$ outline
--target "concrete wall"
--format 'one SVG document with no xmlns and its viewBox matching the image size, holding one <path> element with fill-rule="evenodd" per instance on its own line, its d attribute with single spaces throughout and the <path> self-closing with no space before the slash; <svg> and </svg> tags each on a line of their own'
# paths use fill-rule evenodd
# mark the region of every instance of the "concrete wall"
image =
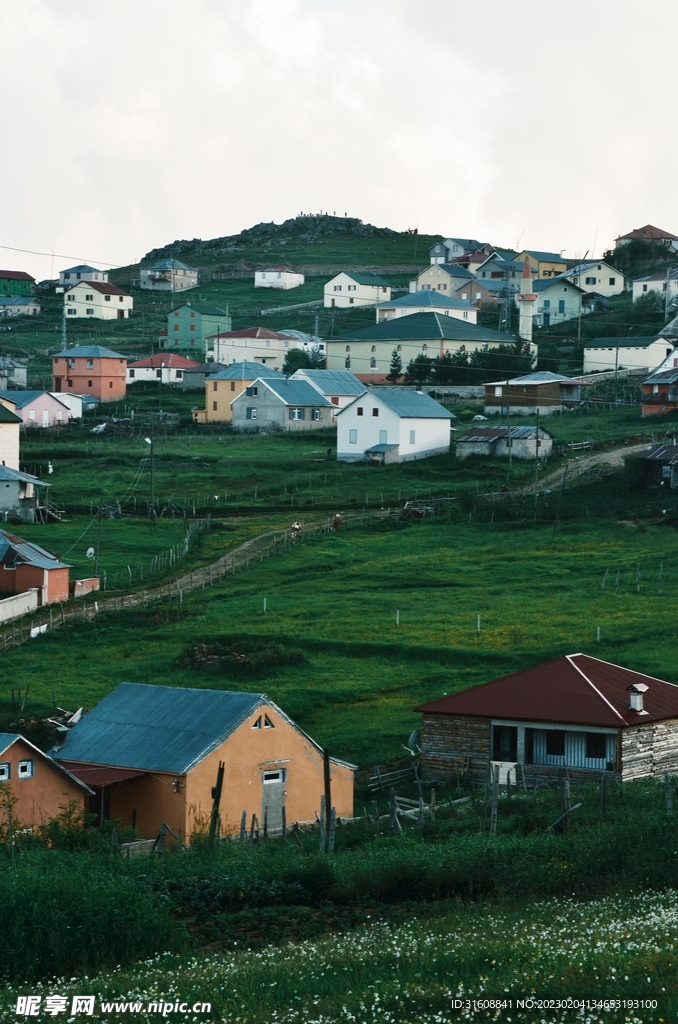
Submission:
<svg viewBox="0 0 678 1024">
<path fill-rule="evenodd" d="M 653 371 L 671 355 L 673 350 L 673 344 L 664 339 L 660 338 L 648 346 L 644 347 L 627 346 L 617 347 L 613 344 L 605 346 L 605 340 L 601 339 L 600 346 L 593 347 L 589 346 L 584 349 L 584 357 L 583 370 L 585 374 L 598 370 L 607 371 L 622 368 Z"/>
<path fill-rule="evenodd" d="M 19 463 L 20 459 L 20 423 L 2 423 L 0 426 L 0 463 L 10 468 L 18 471 L 20 467 Z M 14 407 L 9 403 L 1 403 L 14 412 Z"/>
<path fill-rule="evenodd" d="M 444 340 L 433 338 L 427 341 L 418 340 L 388 341 L 363 341 L 349 340 L 327 341 L 327 368 L 331 370 L 349 370 L 362 380 L 373 382 L 384 382 L 389 371 L 392 354 L 394 349 L 401 358 L 404 370 L 410 361 L 420 355 L 425 355 L 434 359 L 448 352 L 454 355 L 462 346 L 468 352 L 484 349 L 488 345 L 484 342 L 465 340 Z"/>
<path fill-rule="evenodd" d="M 205 380 L 205 415 L 202 422 L 218 422 L 231 423 L 233 417 L 231 404 L 245 389 L 253 384 L 253 380 Z"/>
<path fill-rule="evenodd" d="M 150 267 L 141 269 L 139 287 L 143 289 L 168 292 L 181 292 L 196 287 L 198 283 L 198 271 L 190 269 L 185 270 L 179 269 L 165 268 L 154 270 Z"/>
<path fill-rule="evenodd" d="M 428 267 L 417 276 L 417 284 L 416 291 L 429 290 L 437 291 L 449 298 L 455 297 L 455 292 L 461 285 L 473 283 L 473 278 L 469 278 L 464 271 L 464 268 L 460 268 L 460 273 L 457 277 L 436 265 Z"/>
<path fill-rule="evenodd" d="M 34 428 L 61 426 L 66 425 L 70 418 L 70 409 L 61 401 L 48 392 L 43 392 L 27 405 L 16 409 L 16 414 L 20 416 L 25 427 Z"/>
<path fill-rule="evenodd" d="M 452 309 L 448 307 L 432 307 L 428 305 L 419 307 L 415 306 L 400 307 L 396 306 L 384 309 L 377 309 L 377 323 L 387 320 L 395 319 L 416 313 L 423 312 L 436 312 L 442 315 L 448 315 L 455 319 L 459 319 L 471 323 L 476 324 L 478 310 L 474 307 L 468 310 L 456 309 Z"/>
<path fill-rule="evenodd" d="M 29 614 L 36 610 L 39 604 L 39 588 L 33 588 L 25 592 L 0 599 L 0 622 L 7 622 L 26 614 Z"/>
<path fill-rule="evenodd" d="M 70 595 L 76 598 L 82 597 L 89 593 L 100 591 L 100 581 L 99 576 L 85 579 L 73 581 L 69 588 Z"/>
<path fill-rule="evenodd" d="M 255 287 L 263 287 L 287 290 L 295 288 L 304 284 L 305 279 L 303 274 L 296 273 L 289 271 L 277 271 L 268 270 L 255 272 L 254 283 Z"/>
<path fill-rule="evenodd" d="M 324 285 L 324 306 L 328 308 L 333 307 L 344 308 L 352 306 L 362 306 L 391 301 L 391 288 L 387 286 L 361 284 L 353 280 L 346 273 L 340 273 Z"/>
<path fill-rule="evenodd" d="M 100 319 L 123 319 L 128 318 L 133 308 L 133 300 L 132 295 L 104 294 L 93 288 L 89 291 L 87 282 L 82 282 L 65 292 L 64 299 L 64 311 L 67 319 L 75 318 Z"/>
</svg>

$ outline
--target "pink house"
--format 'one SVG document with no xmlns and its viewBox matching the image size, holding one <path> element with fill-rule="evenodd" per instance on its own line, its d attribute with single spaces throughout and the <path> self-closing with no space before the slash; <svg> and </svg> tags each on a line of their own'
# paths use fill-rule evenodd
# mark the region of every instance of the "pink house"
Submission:
<svg viewBox="0 0 678 1024">
<path fill-rule="evenodd" d="M 70 417 L 70 411 L 67 406 L 48 392 L 40 391 L 20 391 L 16 390 L 8 391 L 0 390 L 0 402 L 20 417 L 25 427 L 51 427 L 67 425 Z"/>
</svg>

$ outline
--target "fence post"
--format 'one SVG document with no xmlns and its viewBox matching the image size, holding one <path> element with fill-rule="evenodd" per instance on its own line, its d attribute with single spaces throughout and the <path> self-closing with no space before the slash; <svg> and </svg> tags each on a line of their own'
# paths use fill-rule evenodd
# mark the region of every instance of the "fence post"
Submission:
<svg viewBox="0 0 678 1024">
<path fill-rule="evenodd" d="M 499 779 L 499 765 L 493 765 L 492 784 L 492 798 L 490 824 L 490 834 L 496 834 L 497 828 L 498 797 Z"/>
</svg>

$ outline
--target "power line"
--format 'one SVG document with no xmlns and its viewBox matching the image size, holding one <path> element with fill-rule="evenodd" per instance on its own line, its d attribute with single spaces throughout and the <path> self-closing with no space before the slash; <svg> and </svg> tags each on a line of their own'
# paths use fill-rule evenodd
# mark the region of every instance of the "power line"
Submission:
<svg viewBox="0 0 678 1024">
<path fill-rule="evenodd" d="M 46 256 L 52 258 L 80 260 L 84 257 L 72 257 L 68 255 L 51 252 L 44 252 L 3 245 L 0 245 L 0 249 L 36 255 Z M 121 266 L 122 264 L 92 259 L 91 262 L 101 264 L 113 268 Z"/>
</svg>

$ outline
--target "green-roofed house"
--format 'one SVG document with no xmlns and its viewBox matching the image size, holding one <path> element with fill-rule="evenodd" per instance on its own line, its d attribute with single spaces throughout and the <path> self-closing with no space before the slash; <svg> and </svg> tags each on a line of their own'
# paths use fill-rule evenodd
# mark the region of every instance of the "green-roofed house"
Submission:
<svg viewBox="0 0 678 1024">
<path fill-rule="evenodd" d="M 449 452 L 452 414 L 427 394 L 413 389 L 378 388 L 366 390 L 337 413 L 337 461 L 374 461 L 385 463 L 409 461 Z"/>
<path fill-rule="evenodd" d="M 583 373 L 626 370 L 632 369 L 644 372 L 653 372 L 670 356 L 675 346 L 669 338 L 661 335 L 650 337 L 626 337 L 594 338 L 584 346 Z"/>
<path fill-rule="evenodd" d="M 167 322 L 167 336 L 160 337 L 160 347 L 170 351 L 191 353 L 191 357 L 204 361 L 206 357 L 206 338 L 211 335 L 231 331 L 232 319 L 228 311 L 217 307 L 200 303 L 188 302 L 171 310 Z"/>
<path fill-rule="evenodd" d="M 391 286 L 386 280 L 377 274 L 365 272 L 342 271 L 324 285 L 324 307 L 329 308 L 333 307 L 344 308 L 373 305 L 377 303 L 391 301 Z"/>
<path fill-rule="evenodd" d="M 404 367 L 413 359 L 422 354 L 432 358 L 441 357 L 446 353 L 456 353 L 462 346 L 469 352 L 502 344 L 513 344 L 516 340 L 515 336 L 503 333 L 443 314 L 433 311 L 416 313 L 347 332 L 338 338 L 326 339 L 328 370 L 348 369 L 365 383 L 386 383 L 393 351 L 397 351 Z M 532 350 L 535 354 L 538 346 L 532 345 Z"/>
</svg>

